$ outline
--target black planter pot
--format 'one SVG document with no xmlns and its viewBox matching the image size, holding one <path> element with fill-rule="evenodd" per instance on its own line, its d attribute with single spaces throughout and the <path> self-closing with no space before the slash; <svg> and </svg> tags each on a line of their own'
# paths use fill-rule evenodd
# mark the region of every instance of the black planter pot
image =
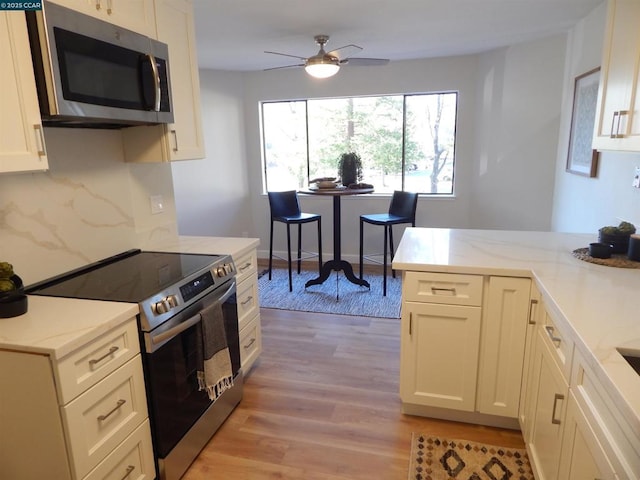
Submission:
<svg viewBox="0 0 640 480">
<path fill-rule="evenodd" d="M 623 235 L 607 234 L 599 232 L 598 242 L 612 245 L 612 253 L 620 253 L 627 254 L 628 249 L 630 234 Z"/>
<path fill-rule="evenodd" d="M 8 292 L 0 292 L 0 318 L 8 318 L 21 315 L 27 312 L 28 308 L 28 301 L 27 296 L 24 292 L 23 283 L 20 277 L 15 275 L 11 277 L 11 279 L 17 287 L 16 289 Z"/>
</svg>

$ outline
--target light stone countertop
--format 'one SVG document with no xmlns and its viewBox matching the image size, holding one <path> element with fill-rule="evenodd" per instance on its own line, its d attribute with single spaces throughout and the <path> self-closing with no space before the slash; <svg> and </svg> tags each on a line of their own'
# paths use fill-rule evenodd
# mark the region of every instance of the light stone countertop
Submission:
<svg viewBox="0 0 640 480">
<path fill-rule="evenodd" d="M 49 355 L 56 359 L 60 359 L 94 339 L 136 316 L 140 310 L 136 304 L 50 297 L 31 295 L 28 298 L 28 312 L 20 316 L 8 318 L 0 318 L 0 349 L 28 352 Z"/>
<path fill-rule="evenodd" d="M 28 313 L 16 317 L 0 318 L 0 349 L 29 352 L 48 355 L 56 359 L 62 358 L 93 339 L 137 315 L 139 311 L 137 304 L 51 297 L 28 295 Z M 144 250 L 150 250 L 189 253 L 242 255 L 258 246 L 260 240 L 251 238 L 217 237 L 196 237 L 182 236 L 175 241 L 147 246 Z"/>
<path fill-rule="evenodd" d="M 259 239 L 255 238 L 235 237 L 218 237 L 196 236 L 179 236 L 177 241 L 171 241 L 149 245 L 147 250 L 153 250 L 186 253 L 215 254 L 229 254 L 236 258 L 259 246 Z"/>
<path fill-rule="evenodd" d="M 611 394 L 622 413 L 636 431 L 640 431 L 640 378 L 616 349 L 623 348 L 640 356 L 640 269 L 618 268 L 599 265 L 576 259 L 571 252 L 597 240 L 597 235 L 545 232 L 412 228 L 406 228 L 392 263 L 394 269 L 403 270 L 530 277 L 534 279 L 542 295 L 545 306 L 554 320 L 564 324 L 582 355 L 594 373 Z"/>
</svg>

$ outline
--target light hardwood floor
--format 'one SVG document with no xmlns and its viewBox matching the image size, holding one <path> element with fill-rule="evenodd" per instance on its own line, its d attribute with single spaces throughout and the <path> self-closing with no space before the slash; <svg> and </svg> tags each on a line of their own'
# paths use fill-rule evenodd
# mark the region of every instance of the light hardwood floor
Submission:
<svg viewBox="0 0 640 480">
<path fill-rule="evenodd" d="M 519 448 L 525 447 L 520 432 L 403 415 L 399 395 L 399 320 L 307 313 L 261 308 L 263 343 L 263 354 L 246 379 L 243 400 L 193 463 L 183 480 L 265 480 L 270 479 L 303 480 L 406 480 L 408 473 L 411 433 L 417 432 Z"/>
</svg>

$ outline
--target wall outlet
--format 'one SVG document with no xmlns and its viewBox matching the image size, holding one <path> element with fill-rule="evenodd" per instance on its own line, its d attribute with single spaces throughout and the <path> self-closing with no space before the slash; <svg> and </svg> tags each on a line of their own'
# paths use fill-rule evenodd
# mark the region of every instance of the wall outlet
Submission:
<svg viewBox="0 0 640 480">
<path fill-rule="evenodd" d="M 154 195 L 150 196 L 150 202 L 151 214 L 159 214 L 163 212 L 164 210 L 164 206 L 163 199 L 162 195 Z"/>
<path fill-rule="evenodd" d="M 632 186 L 636 188 L 640 188 L 640 167 L 636 166 L 635 168 L 635 172 L 633 181 Z"/>
</svg>

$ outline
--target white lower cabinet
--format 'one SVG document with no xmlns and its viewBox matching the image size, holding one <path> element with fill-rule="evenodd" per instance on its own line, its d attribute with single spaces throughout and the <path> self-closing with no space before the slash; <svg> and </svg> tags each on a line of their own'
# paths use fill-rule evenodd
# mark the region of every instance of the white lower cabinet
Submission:
<svg viewBox="0 0 640 480">
<path fill-rule="evenodd" d="M 238 315 L 238 323 L 240 344 L 241 366 L 245 374 L 249 372 L 262 351 L 261 327 L 259 301 L 257 271 L 257 253 L 255 248 L 248 251 L 234 255 L 234 261 L 237 271 L 237 287 L 236 291 Z"/>
<path fill-rule="evenodd" d="M 22 479 L 91 480 L 122 479 L 151 480 L 155 478 L 155 468 L 149 424 L 145 389 L 135 317 L 125 323 L 99 335 L 61 359 L 28 352 L 0 351 L 0 470 L 2 478 Z"/>
<path fill-rule="evenodd" d="M 532 390 L 528 395 L 532 395 L 531 402 L 531 429 L 529 441 L 527 447 L 536 479 L 541 480 L 553 480 L 558 479 L 558 471 L 566 406 L 568 393 L 568 381 L 563 375 L 554 358 L 552 352 L 546 344 L 544 334 L 538 330 L 534 355 L 533 367 L 530 373 Z"/>
<path fill-rule="evenodd" d="M 564 433 L 558 477 L 563 480 L 617 480 L 618 477 L 595 433 L 589 423 L 584 413 L 577 403 L 573 393 L 569 393 L 567 408 L 565 419 Z"/>
<path fill-rule="evenodd" d="M 413 302 L 405 302 L 403 306 L 401 325 L 403 333 L 401 343 L 401 373 L 400 392 L 403 402 L 427 406 L 467 411 L 473 411 L 475 407 L 475 397 L 481 318 L 481 307 L 452 305 L 424 304 Z"/>
<path fill-rule="evenodd" d="M 518 414 L 520 398 L 520 384 L 530 310 L 530 294 L 531 282 L 529 278 L 521 278 L 408 271 L 404 273 L 401 324 L 401 367 L 400 392 L 405 412 L 421 414 L 414 406 L 435 407 L 449 412 L 424 411 L 425 414 L 480 423 L 485 422 L 491 417 L 507 419 L 514 424 Z M 482 419 L 470 416 L 456 417 L 456 412 L 467 412 L 484 415 Z"/>
</svg>

